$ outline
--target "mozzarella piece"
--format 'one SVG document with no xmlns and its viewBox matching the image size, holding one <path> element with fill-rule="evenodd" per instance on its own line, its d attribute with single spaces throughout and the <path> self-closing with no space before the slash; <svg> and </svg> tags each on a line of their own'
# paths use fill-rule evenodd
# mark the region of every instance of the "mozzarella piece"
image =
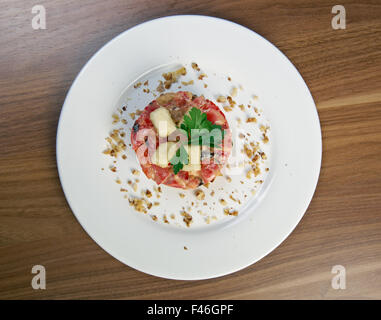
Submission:
<svg viewBox="0 0 381 320">
<path fill-rule="evenodd" d="M 188 145 L 184 146 L 188 154 L 188 158 L 189 160 L 188 165 L 200 165 L 201 161 L 201 146 L 199 145 Z"/>
<path fill-rule="evenodd" d="M 176 126 L 172 118 L 171 117 L 170 113 L 167 109 L 163 107 L 159 107 L 159 108 L 150 113 L 150 118 L 160 137 L 166 137 L 176 130 Z"/>
<path fill-rule="evenodd" d="M 159 166 L 164 168 L 169 166 L 168 165 L 169 161 L 175 156 L 177 149 L 176 143 L 174 142 L 167 142 L 160 144 L 153 154 L 151 159 L 152 163 Z"/>
<path fill-rule="evenodd" d="M 190 172 L 200 171 L 201 169 L 201 164 L 196 165 L 188 164 L 189 165 L 184 165 L 182 169 L 182 170 Z"/>
<path fill-rule="evenodd" d="M 190 172 L 193 172 L 201 170 L 201 147 L 198 145 L 185 145 L 184 147 L 186 150 L 188 154 L 188 164 L 183 166 L 182 170 Z"/>
</svg>

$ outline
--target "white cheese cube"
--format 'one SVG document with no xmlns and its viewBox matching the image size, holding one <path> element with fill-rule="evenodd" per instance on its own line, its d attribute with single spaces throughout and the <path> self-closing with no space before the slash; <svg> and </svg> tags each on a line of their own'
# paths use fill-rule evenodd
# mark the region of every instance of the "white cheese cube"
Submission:
<svg viewBox="0 0 381 320">
<path fill-rule="evenodd" d="M 199 145 L 188 145 L 184 146 L 188 154 L 188 158 L 189 160 L 188 165 L 200 165 L 201 161 L 201 146 Z"/>
<path fill-rule="evenodd" d="M 171 117 L 170 113 L 167 109 L 163 107 L 159 107 L 159 108 L 150 113 L 150 118 L 160 137 L 166 137 L 176 130 L 176 126 L 172 118 Z"/>
<path fill-rule="evenodd" d="M 160 144 L 153 154 L 151 159 L 152 163 L 159 166 L 164 168 L 167 167 L 169 162 L 173 157 L 176 153 L 177 149 L 176 143 L 174 142 L 167 142 Z"/>
</svg>

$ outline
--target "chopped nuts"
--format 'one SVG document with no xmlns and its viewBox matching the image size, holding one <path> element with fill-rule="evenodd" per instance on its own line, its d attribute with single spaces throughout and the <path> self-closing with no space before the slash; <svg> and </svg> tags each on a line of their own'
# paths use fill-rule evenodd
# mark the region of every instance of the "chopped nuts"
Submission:
<svg viewBox="0 0 381 320">
<path fill-rule="evenodd" d="M 195 191 L 195 195 L 198 200 L 204 200 L 205 198 L 205 193 L 201 190 L 199 189 Z"/>
</svg>

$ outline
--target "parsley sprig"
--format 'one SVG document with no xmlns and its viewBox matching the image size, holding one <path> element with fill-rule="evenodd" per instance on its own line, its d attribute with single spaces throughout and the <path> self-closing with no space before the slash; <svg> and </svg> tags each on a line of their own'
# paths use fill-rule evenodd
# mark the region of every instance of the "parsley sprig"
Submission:
<svg viewBox="0 0 381 320">
<path fill-rule="evenodd" d="M 193 107 L 189 112 L 189 116 L 185 115 L 179 130 L 187 137 L 188 145 L 206 145 L 215 148 L 221 146 L 224 136 L 224 131 L 220 125 L 214 124 L 207 119 L 207 114 L 201 111 L 200 109 Z M 177 151 L 176 154 L 169 162 L 173 165 L 174 173 L 177 174 L 182 169 L 184 165 L 188 164 L 188 155 L 182 143 L 180 147 Z"/>
</svg>

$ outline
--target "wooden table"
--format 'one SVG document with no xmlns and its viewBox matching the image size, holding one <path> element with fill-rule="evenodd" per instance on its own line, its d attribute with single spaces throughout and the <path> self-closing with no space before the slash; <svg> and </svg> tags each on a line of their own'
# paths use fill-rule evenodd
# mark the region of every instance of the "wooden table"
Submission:
<svg viewBox="0 0 381 320">
<path fill-rule="evenodd" d="M 178 299 L 258 299 L 277 298 L 305 299 L 381 298 L 381 4 L 380 0 L 339 1 L 346 8 L 347 24 L 345 31 L 331 28 L 332 7 L 338 1 L 278 0 L 203 1 L 199 0 L 83 0 L 79 1 L 41 0 L 36 2 L 46 7 L 46 30 L 33 30 L 31 23 L 33 16 L 31 10 L 36 1 L 12 0 L 1 0 L 0 27 L 0 196 L 0 299 L 69 299 L 73 298 L 140 299 Z M 237 22 L 258 32 L 282 50 L 300 71 L 311 91 L 318 108 L 323 134 L 323 160 L 319 184 L 307 213 L 290 237 L 274 251 L 256 264 L 234 274 L 216 279 L 192 282 L 167 280 L 147 275 L 125 266 L 103 251 L 85 232 L 76 220 L 64 197 L 57 174 L 55 151 L 56 128 L 62 104 L 72 81 L 86 61 L 105 43 L 123 31 L 146 20 L 173 14 L 197 14 L 217 16 Z M 31 267 L 38 264 L 45 265 L 47 274 L 47 290 L 33 290 L 31 286 Z M 334 290 L 331 285 L 333 265 L 343 265 L 346 269 L 346 290 Z"/>
</svg>

